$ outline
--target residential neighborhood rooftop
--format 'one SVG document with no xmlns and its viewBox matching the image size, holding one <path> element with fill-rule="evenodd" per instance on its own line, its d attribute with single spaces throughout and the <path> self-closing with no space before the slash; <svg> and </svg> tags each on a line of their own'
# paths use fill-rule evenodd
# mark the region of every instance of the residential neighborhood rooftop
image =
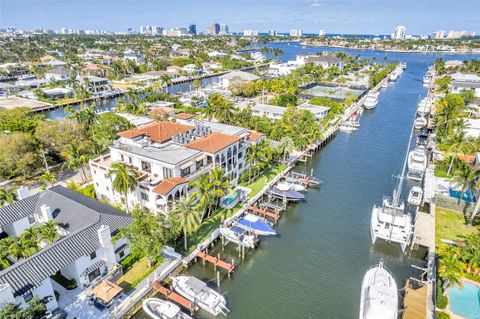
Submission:
<svg viewBox="0 0 480 319">
<path fill-rule="evenodd" d="M 235 136 L 226 134 L 218 132 L 214 132 L 206 136 L 193 141 L 188 144 L 187 143 L 187 147 L 195 149 L 209 153 L 215 153 L 231 145 L 236 142 L 237 142 L 242 138 Z"/>
<path fill-rule="evenodd" d="M 163 121 L 145 126 L 140 128 L 122 132 L 117 135 L 127 138 L 132 139 L 142 136 L 149 137 L 153 141 L 161 143 L 172 139 L 172 137 L 180 134 L 181 133 L 187 133 L 193 126 L 172 122 Z"/>
</svg>

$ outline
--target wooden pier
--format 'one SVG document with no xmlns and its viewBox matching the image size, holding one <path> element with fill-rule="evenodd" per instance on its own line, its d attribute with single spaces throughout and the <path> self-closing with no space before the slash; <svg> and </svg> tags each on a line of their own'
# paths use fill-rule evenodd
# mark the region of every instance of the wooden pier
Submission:
<svg viewBox="0 0 480 319">
<path fill-rule="evenodd" d="M 224 261 L 220 259 L 220 253 L 215 257 L 208 254 L 208 249 L 206 249 L 205 252 L 198 251 L 196 254 L 196 257 L 201 258 L 205 266 L 205 262 L 209 262 L 213 264 L 214 266 L 214 270 L 216 271 L 218 266 L 219 267 L 227 271 L 229 276 L 232 273 L 236 266 L 234 262 L 230 263 Z"/>
<path fill-rule="evenodd" d="M 157 291 L 165 296 L 167 300 L 176 302 L 177 303 L 186 309 L 188 309 L 192 315 L 194 313 L 195 307 L 194 303 L 193 303 L 187 299 L 179 295 L 173 291 L 168 289 L 160 284 L 157 280 L 152 282 L 152 287 Z"/>
<path fill-rule="evenodd" d="M 248 210 L 254 213 L 262 215 L 274 219 L 275 223 L 280 219 L 280 214 L 277 210 L 277 212 L 273 212 L 266 209 L 259 208 L 259 207 L 255 205 L 252 205 L 248 207 Z"/>
<path fill-rule="evenodd" d="M 414 289 L 410 280 L 407 280 L 406 288 L 405 293 L 404 300 L 404 304 L 403 319 L 427 319 L 427 285 Z"/>
</svg>

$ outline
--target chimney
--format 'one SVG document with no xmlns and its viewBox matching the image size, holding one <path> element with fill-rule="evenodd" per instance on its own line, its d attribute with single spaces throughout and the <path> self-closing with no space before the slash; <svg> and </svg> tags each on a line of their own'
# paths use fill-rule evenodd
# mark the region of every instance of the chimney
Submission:
<svg viewBox="0 0 480 319">
<path fill-rule="evenodd" d="M 44 204 L 40 206 L 41 214 L 41 220 L 42 222 L 46 222 L 53 219 L 52 211 L 51 211 L 50 207 Z"/>
<path fill-rule="evenodd" d="M 103 249 L 104 248 L 109 248 L 111 245 L 111 236 L 110 227 L 106 225 L 102 225 L 98 230 L 97 233 L 98 231 L 99 242 Z"/>
<path fill-rule="evenodd" d="M 24 186 L 16 190 L 18 200 L 21 200 L 30 196 L 29 188 L 26 186 Z"/>
</svg>

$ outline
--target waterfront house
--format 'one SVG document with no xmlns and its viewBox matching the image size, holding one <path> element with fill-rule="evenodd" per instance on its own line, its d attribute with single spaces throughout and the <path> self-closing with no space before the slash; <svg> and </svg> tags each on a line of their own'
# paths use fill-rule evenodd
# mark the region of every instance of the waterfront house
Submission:
<svg viewBox="0 0 480 319">
<path fill-rule="evenodd" d="M 213 62 L 205 62 L 201 64 L 203 72 L 207 73 L 211 73 L 222 68 L 222 67 L 219 63 Z"/>
<path fill-rule="evenodd" d="M 111 85 L 109 81 L 107 79 L 95 76 L 88 76 L 80 78 L 80 81 L 85 88 L 94 94 L 94 96 L 97 95 L 107 92 L 111 91 Z"/>
<path fill-rule="evenodd" d="M 136 51 L 130 50 L 126 50 L 120 57 L 124 60 L 129 60 L 134 62 L 137 64 L 139 64 L 143 62 L 144 58 L 143 54 L 135 52 Z"/>
<path fill-rule="evenodd" d="M 451 85 L 451 89 L 452 93 L 460 93 L 465 90 L 474 90 L 475 97 L 480 97 L 480 76 L 473 74 L 459 73 L 455 73 L 450 75 L 452 79 Z"/>
<path fill-rule="evenodd" d="M 232 85 L 236 83 L 243 82 L 249 82 L 254 81 L 260 79 L 260 77 L 251 73 L 246 72 L 242 71 L 233 71 L 219 77 L 220 80 L 223 88 L 228 88 Z"/>
<path fill-rule="evenodd" d="M 99 202 L 70 189 L 60 186 L 56 186 L 31 196 L 23 189 L 18 192 L 19 198 L 17 202 L 0 208 L 0 222 L 3 238 L 8 237 L 17 238 L 26 230 L 33 227 L 38 227 L 51 220 L 57 222 L 56 229 L 58 233 L 57 237 L 51 244 L 44 239 L 39 242 L 40 250 L 29 257 L 18 259 L 8 257 L 12 265 L 0 271 L 0 308 L 10 303 L 18 304 L 22 307 L 35 296 L 45 300 L 47 309 L 51 311 L 58 307 L 57 298 L 53 287 L 62 285 L 57 281 L 61 276 L 75 283 L 81 289 L 94 285 L 106 274 L 118 268 L 118 263 L 129 254 L 128 243 L 125 239 L 120 239 L 113 243 L 111 239 L 120 229 L 129 225 L 131 221 L 130 217 L 114 208 Z"/>
<path fill-rule="evenodd" d="M 188 64 L 184 66 L 183 65 L 182 70 L 188 73 L 195 73 L 197 70 L 197 68 L 195 64 Z"/>
<path fill-rule="evenodd" d="M 449 61 L 445 61 L 445 66 L 448 70 L 448 68 L 453 68 L 458 67 L 463 65 L 463 61 L 457 60 L 447 60 Z"/>
<path fill-rule="evenodd" d="M 321 55 L 299 55 L 296 57 L 296 61 L 298 65 L 302 66 L 308 63 L 312 63 L 317 66 L 320 66 L 324 68 L 329 68 L 333 66 L 337 67 L 341 70 L 343 70 L 345 63 L 343 60 L 332 55 L 328 54 L 325 54 Z"/>
<path fill-rule="evenodd" d="M 92 76 L 100 77 L 104 78 L 106 75 L 107 67 L 101 67 L 98 65 L 94 63 L 89 63 L 84 66 L 83 71 L 84 74 Z"/>
<path fill-rule="evenodd" d="M 57 67 L 53 69 L 48 71 L 44 74 L 45 79 L 46 79 L 52 82 L 62 81 L 70 79 L 70 70 L 64 67 Z"/>
<path fill-rule="evenodd" d="M 52 100 L 70 98 L 74 97 L 75 93 L 74 93 L 73 89 L 68 88 L 64 88 L 56 87 L 58 88 L 47 89 L 49 88 L 41 89 L 45 97 Z"/>
<path fill-rule="evenodd" d="M 299 68 L 300 66 L 294 61 L 288 61 L 290 62 L 282 63 L 276 63 L 272 62 L 269 66 L 268 73 L 275 76 L 284 76 L 289 74 L 294 70 Z"/>
<path fill-rule="evenodd" d="M 174 77 L 180 76 L 179 75 L 182 70 L 182 68 L 177 66 L 168 66 L 166 70 L 169 76 Z"/>
<path fill-rule="evenodd" d="M 269 105 L 265 104 L 256 104 L 251 107 L 253 116 L 261 117 L 265 116 L 272 120 L 278 120 L 282 118 L 285 113 L 288 109 L 288 108 L 280 106 Z M 307 110 L 313 113 L 318 120 L 323 119 L 328 113 L 330 107 L 327 107 L 312 105 L 305 103 L 296 107 L 301 110 Z"/>
</svg>

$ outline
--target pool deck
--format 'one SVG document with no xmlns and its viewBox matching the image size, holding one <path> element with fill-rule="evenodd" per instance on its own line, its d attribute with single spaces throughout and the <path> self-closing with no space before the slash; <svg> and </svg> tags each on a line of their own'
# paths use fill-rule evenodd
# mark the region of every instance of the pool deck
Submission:
<svg viewBox="0 0 480 319">
<path fill-rule="evenodd" d="M 443 311 L 448 314 L 449 314 L 451 319 L 468 319 L 464 317 L 456 314 L 452 311 L 450 307 L 450 302 Z M 475 286 L 480 288 L 480 283 L 466 278 L 463 278 L 462 281 L 467 282 Z M 448 289 L 448 293 L 449 301 L 450 301 L 450 293 Z"/>
<path fill-rule="evenodd" d="M 427 285 L 417 289 L 412 289 L 409 284 L 409 280 L 407 280 L 407 288 L 405 292 L 404 301 L 404 307 L 405 309 L 403 313 L 403 319 L 427 319 Z"/>
</svg>

